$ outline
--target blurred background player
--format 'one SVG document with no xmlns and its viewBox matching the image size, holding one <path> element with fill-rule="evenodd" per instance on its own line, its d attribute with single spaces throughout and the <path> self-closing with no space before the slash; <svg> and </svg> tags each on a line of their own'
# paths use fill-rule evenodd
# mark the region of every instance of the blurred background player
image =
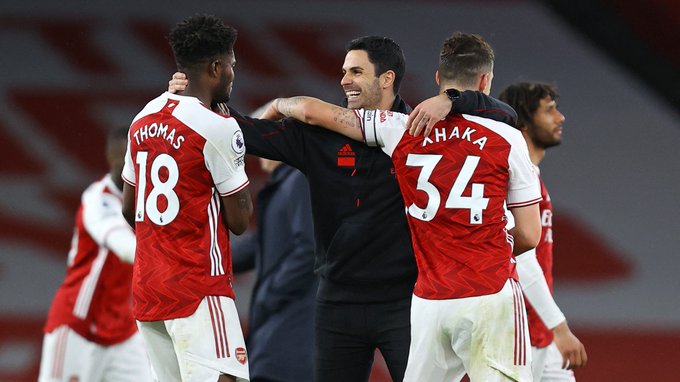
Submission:
<svg viewBox="0 0 680 382">
<path fill-rule="evenodd" d="M 256 281 L 252 295 L 246 340 L 249 356 L 251 382 L 293 382 L 314 380 L 314 311 L 318 282 L 314 272 L 314 235 L 308 184 L 303 174 L 297 170 L 280 162 L 259 158 L 262 170 L 269 175 L 269 179 L 257 198 L 257 233 L 244 240 L 235 240 L 232 245 L 235 273 L 255 269 Z"/>
<path fill-rule="evenodd" d="M 583 344 L 571 333 L 564 315 L 550 296 L 545 296 L 536 290 L 536 284 L 546 282 L 551 292 L 553 288 L 552 265 L 553 261 L 552 203 L 545 185 L 541 179 L 541 191 L 543 199 L 539 204 L 541 216 L 542 232 L 540 242 L 536 248 L 518 257 L 518 268 L 525 296 L 528 301 L 527 308 L 534 363 L 533 364 L 534 381 L 575 381 L 572 369 L 586 365 L 587 357 Z M 501 92 L 499 98 L 514 108 L 518 115 L 518 126 L 528 146 L 530 157 L 538 172 L 538 166 L 543 159 L 548 148 L 559 145 L 562 139 L 562 127 L 565 117 L 558 109 L 557 101 L 559 96 L 554 86 L 546 83 L 536 83 L 520 82 L 509 86 Z M 528 261 L 531 257 L 536 257 L 540 266 L 532 265 L 537 263 Z"/>
<path fill-rule="evenodd" d="M 46 322 L 39 378 L 39 382 L 104 381 L 151 381 L 150 368 L 141 336 L 138 332 L 132 312 L 131 296 L 132 264 L 135 253 L 135 235 L 121 214 L 123 182 L 121 176 L 127 142 L 128 127 L 120 127 L 111 130 L 107 136 L 106 157 L 109 168 L 108 174 L 88 187 L 82 195 L 81 204 L 76 215 L 74 233 L 68 258 L 68 264 L 64 281 L 56 293 Z"/>
<path fill-rule="evenodd" d="M 309 181 L 316 240 L 316 272 L 320 276 L 316 313 L 316 381 L 368 381 L 375 349 L 380 349 L 393 380 L 401 382 L 406 366 L 410 336 L 410 303 L 417 270 L 403 209 L 403 201 L 396 181 L 392 162 L 380 149 L 368 147 L 342 135 L 292 119 L 281 122 L 267 121 L 237 116 L 244 133 L 249 154 L 281 161 L 302 171 Z M 351 41 L 347 44 L 341 84 L 349 108 L 382 109 L 408 113 L 410 108 L 397 93 L 405 72 L 405 61 L 400 47 L 391 39 L 378 36 L 366 36 Z M 462 92 L 460 100 L 453 107 L 463 106 L 465 111 L 477 110 L 481 113 L 506 107 L 514 119 L 514 112 L 504 104 L 473 92 Z M 188 82 L 182 74 L 174 74 L 169 90 L 183 90 Z M 509 114 L 496 113 L 495 118 L 508 119 Z"/>
<path fill-rule="evenodd" d="M 407 115 L 388 111 L 348 110 L 308 97 L 275 100 L 271 108 L 285 115 L 326 127 L 373 146 L 379 146 L 392 158 L 404 200 L 418 266 L 418 279 L 413 294 L 411 313 L 411 343 L 404 381 L 460 381 L 467 372 L 471 381 L 531 381 L 531 358 L 524 305 L 513 256 L 536 246 L 541 235 L 537 202 L 541 199 L 539 184 L 521 135 L 509 125 L 470 115 L 454 115 L 437 124 L 433 133 L 427 137 L 413 136 L 406 133 Z M 490 92 L 493 75 L 494 52 L 481 37 L 457 32 L 445 41 L 441 50 L 439 67 L 435 76 L 441 92 L 456 89 Z M 512 237 L 506 232 L 505 201 L 515 216 L 516 225 Z"/>
<path fill-rule="evenodd" d="M 190 74 L 194 85 L 182 96 L 165 93 L 148 103 L 132 122 L 124 168 L 123 213 L 128 223 L 136 227 L 137 247 L 133 279 L 134 314 L 145 341 L 153 369 L 160 381 L 245 381 L 249 379 L 246 348 L 234 300 L 232 268 L 228 229 L 238 235 L 246 231 L 252 211 L 244 160 L 245 146 L 240 128 L 232 118 L 221 116 L 209 110 L 212 103 L 228 101 L 234 77 L 236 31 L 214 16 L 197 15 L 178 24 L 170 33 L 169 40 L 179 69 Z"/>
</svg>

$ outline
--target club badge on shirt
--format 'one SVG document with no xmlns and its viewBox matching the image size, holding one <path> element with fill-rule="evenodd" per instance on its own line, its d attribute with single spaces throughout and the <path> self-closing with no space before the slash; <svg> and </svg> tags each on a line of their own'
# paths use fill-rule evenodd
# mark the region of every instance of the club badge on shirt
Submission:
<svg viewBox="0 0 680 382">
<path fill-rule="evenodd" d="M 245 348 L 241 347 L 239 347 L 235 349 L 235 354 L 237 361 L 241 363 L 241 364 L 245 364 L 247 359 L 246 351 Z"/>
</svg>

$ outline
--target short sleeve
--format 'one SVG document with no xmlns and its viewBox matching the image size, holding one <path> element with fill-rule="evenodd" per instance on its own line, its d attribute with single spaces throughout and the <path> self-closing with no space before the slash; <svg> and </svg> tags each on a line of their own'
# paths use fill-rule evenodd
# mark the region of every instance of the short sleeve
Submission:
<svg viewBox="0 0 680 382">
<path fill-rule="evenodd" d="M 245 143 L 242 131 L 233 118 L 226 118 L 224 126 L 219 127 L 220 133 L 208 138 L 204 148 L 204 154 L 206 165 L 213 179 L 214 184 L 221 196 L 227 196 L 235 193 L 246 187 L 250 183 L 245 172 Z"/>
<path fill-rule="evenodd" d="M 530 159 L 527 146 L 521 135 L 517 134 L 520 138 L 512 140 L 509 161 L 509 171 L 510 175 L 507 202 L 507 208 L 520 207 L 530 205 L 538 202 L 542 199 L 540 185 L 538 175 Z"/>
<path fill-rule="evenodd" d="M 355 111 L 359 119 L 364 136 L 365 142 L 368 146 L 375 146 L 382 147 L 384 152 L 391 156 L 406 130 L 406 126 L 409 115 L 392 111 L 378 110 L 367 110 L 361 109 Z"/>
</svg>

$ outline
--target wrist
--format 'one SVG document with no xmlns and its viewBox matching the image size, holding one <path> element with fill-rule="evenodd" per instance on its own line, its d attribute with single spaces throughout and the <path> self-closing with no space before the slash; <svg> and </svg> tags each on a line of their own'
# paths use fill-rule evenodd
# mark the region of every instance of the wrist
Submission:
<svg viewBox="0 0 680 382">
<path fill-rule="evenodd" d="M 444 90 L 443 94 L 446 95 L 451 102 L 451 107 L 450 114 L 454 114 L 454 106 L 457 100 L 460 99 L 461 95 L 460 91 L 454 88 L 449 88 L 445 90 Z"/>
<path fill-rule="evenodd" d="M 570 332 L 568 325 L 566 320 L 564 320 L 550 330 L 556 335 L 557 335 Z"/>
</svg>

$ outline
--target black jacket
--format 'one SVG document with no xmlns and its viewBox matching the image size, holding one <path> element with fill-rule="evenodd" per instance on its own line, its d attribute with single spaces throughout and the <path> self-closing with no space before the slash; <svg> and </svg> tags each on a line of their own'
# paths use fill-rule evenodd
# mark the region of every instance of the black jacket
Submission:
<svg viewBox="0 0 680 382">
<path fill-rule="evenodd" d="M 269 180 L 257 196 L 258 232 L 248 239 L 232 241 L 232 253 L 235 273 L 256 268 L 257 281 L 253 290 L 249 320 L 247 343 L 250 360 L 250 377 L 256 379 L 295 381 L 313 381 L 314 315 L 315 298 L 318 282 L 313 272 L 314 248 L 313 226 L 308 184 L 302 173 L 283 164 L 274 170 Z"/>
<path fill-rule="evenodd" d="M 370 147 L 336 133 L 292 119 L 275 122 L 243 117 L 233 112 L 244 134 L 247 152 L 254 155 L 281 161 L 297 168 L 304 173 L 309 181 L 316 240 L 316 254 L 315 269 L 320 278 L 318 299 L 326 301 L 360 303 L 365 302 L 387 302 L 411 297 L 417 271 L 404 210 L 404 203 L 396 180 L 394 168 L 390 158 L 379 148 Z M 486 96 L 478 96 L 473 92 L 463 92 L 460 101 L 454 105 L 455 111 L 479 115 L 491 109 L 507 108 L 514 114 L 508 106 Z M 408 113 L 411 109 L 398 95 L 392 107 L 393 111 Z M 460 110 L 455 108 L 462 104 L 468 109 Z"/>
</svg>

